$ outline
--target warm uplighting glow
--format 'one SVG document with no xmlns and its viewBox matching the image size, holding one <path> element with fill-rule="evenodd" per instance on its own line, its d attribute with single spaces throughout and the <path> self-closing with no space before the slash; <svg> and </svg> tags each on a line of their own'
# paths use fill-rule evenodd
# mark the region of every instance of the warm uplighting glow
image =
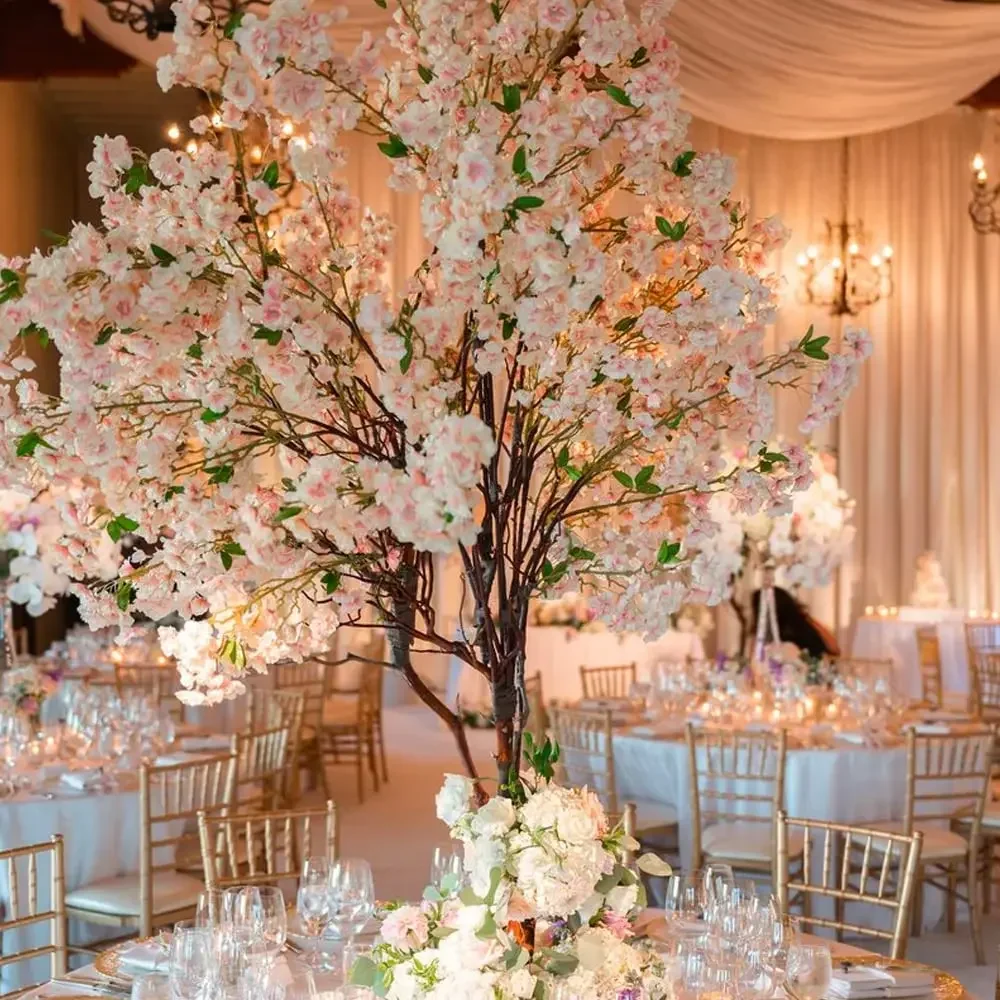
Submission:
<svg viewBox="0 0 1000 1000">
<path fill-rule="evenodd" d="M 167 138 L 172 142 L 178 142 L 181 136 L 181 131 L 179 127 L 176 123 L 172 123 L 167 127 L 166 132 Z"/>
<path fill-rule="evenodd" d="M 875 610 L 873 606 L 866 606 L 865 611 L 865 616 L 872 616 Z"/>
<path fill-rule="evenodd" d="M 187 153 L 193 156 L 197 154 L 198 148 L 198 143 L 194 140 L 190 140 L 187 144 L 185 148 Z"/>
</svg>

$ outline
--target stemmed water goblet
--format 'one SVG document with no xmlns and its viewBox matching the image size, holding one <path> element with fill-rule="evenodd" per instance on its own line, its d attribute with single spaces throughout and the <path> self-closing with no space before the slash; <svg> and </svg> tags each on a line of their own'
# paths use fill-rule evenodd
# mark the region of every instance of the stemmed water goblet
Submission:
<svg viewBox="0 0 1000 1000">
<path fill-rule="evenodd" d="M 371 868 L 367 861 L 348 858 L 339 860 L 331 870 L 329 886 L 330 890 L 330 916 L 331 924 L 339 937 L 349 944 L 356 935 L 362 931 L 375 910 L 374 884 Z"/>
</svg>

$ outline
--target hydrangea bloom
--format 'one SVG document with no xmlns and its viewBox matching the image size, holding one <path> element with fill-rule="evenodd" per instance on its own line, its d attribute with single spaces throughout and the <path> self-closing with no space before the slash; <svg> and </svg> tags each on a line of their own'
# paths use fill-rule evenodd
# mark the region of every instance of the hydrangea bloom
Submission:
<svg viewBox="0 0 1000 1000">
<path fill-rule="evenodd" d="M 107 529 L 139 531 L 156 553 L 83 601 L 83 612 L 94 627 L 177 613 L 190 623 L 166 644 L 178 658 L 189 702 L 234 695 L 242 672 L 325 649 L 335 628 L 358 621 L 366 603 L 389 628 L 393 664 L 460 736 L 459 717 L 427 690 L 408 662 L 412 640 L 446 650 L 493 679 L 502 777 L 515 759 L 524 712 L 524 632 L 532 593 L 571 590 L 595 595 L 594 608 L 612 626 L 659 635 L 683 602 L 720 600 L 728 572 L 703 554 L 713 535 L 705 499 L 725 475 L 722 435 L 760 457 L 773 430 L 774 389 L 791 385 L 812 393 L 809 426 L 836 413 L 871 345 L 855 333 L 828 359 L 827 339 L 808 334 L 773 355 L 763 349 L 765 329 L 775 318 L 778 283 L 760 267 L 787 234 L 776 220 L 753 221 L 732 195 L 733 161 L 690 149 L 676 83 L 679 56 L 665 32 L 662 1 L 631 14 L 622 0 L 406 0 L 384 39 L 365 38 L 351 53 L 335 50 L 327 30 L 340 15 L 301 0 L 282 0 L 222 22 L 196 0 L 177 0 L 176 50 L 158 67 L 162 85 L 192 84 L 212 95 L 213 115 L 196 118 L 197 150 L 142 154 L 119 137 L 97 138 L 89 175 L 105 226 L 76 225 L 62 247 L 0 262 L 0 345 L 44 331 L 60 348 L 62 397 L 46 398 L 28 375 L 0 391 L 5 474 L 94 474 L 103 486 Z M 414 273 L 390 290 L 391 221 L 360 206 L 341 179 L 342 135 L 356 128 L 373 135 L 393 166 L 391 185 L 417 195 L 428 255 Z M 459 639 L 442 632 L 433 607 L 435 556 L 458 552 L 475 627 Z M 747 510 L 786 495 L 799 476 L 762 458 L 743 469 L 737 486 Z M 262 133 L 286 154 L 254 163 L 249 138 Z"/>
</svg>

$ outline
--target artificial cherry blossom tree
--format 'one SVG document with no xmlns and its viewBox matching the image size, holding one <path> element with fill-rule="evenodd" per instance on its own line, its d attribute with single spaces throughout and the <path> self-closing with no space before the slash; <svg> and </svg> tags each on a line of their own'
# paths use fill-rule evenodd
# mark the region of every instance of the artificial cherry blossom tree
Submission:
<svg viewBox="0 0 1000 1000">
<path fill-rule="evenodd" d="M 292 0 L 218 21 L 196 0 L 179 0 L 175 52 L 159 65 L 162 85 L 188 84 L 214 95 L 214 116 L 196 118 L 197 152 L 138 152 L 121 137 L 97 139 L 89 176 L 105 227 L 79 225 L 53 251 L 1 262 L 0 328 L 5 346 L 43 330 L 61 350 L 61 398 L 45 397 L 27 374 L 3 394 L 5 469 L 38 473 L 89 471 L 103 484 L 107 530 L 136 532 L 157 546 L 151 559 L 123 565 L 116 580 L 82 595 L 84 614 L 94 627 L 178 611 L 188 623 L 161 641 L 177 659 L 188 702 L 238 693 L 243 672 L 326 649 L 337 626 L 360 625 L 366 604 L 390 636 L 391 664 L 454 730 L 471 771 L 458 714 L 436 697 L 410 665 L 410 650 L 432 648 L 458 657 L 492 682 L 501 782 L 521 753 L 527 611 L 532 594 L 580 590 L 612 627 L 659 635 L 682 602 L 723 600 L 729 578 L 711 559 L 710 494 L 725 486 L 746 510 L 781 507 L 811 476 L 805 451 L 769 452 L 776 386 L 796 386 L 812 394 L 805 430 L 837 412 L 870 348 L 865 335 L 852 332 L 829 359 L 827 338 L 812 334 L 768 354 L 764 332 L 775 316 L 778 283 L 761 269 L 786 232 L 774 219 L 756 223 L 732 196 L 732 163 L 688 147 L 676 84 L 679 54 L 666 35 L 665 4 L 650 1 L 636 18 L 617 0 L 399 0 L 387 36 L 340 53 L 330 39 L 338 16 Z M 391 184 L 419 196 L 427 257 L 395 290 L 386 279 L 393 224 L 359 205 L 340 178 L 342 135 L 351 129 L 369 134 L 394 165 Z M 434 614 L 435 556 L 458 551 L 473 628 L 453 635 Z M 276 140 L 294 130 L 288 160 L 252 163 L 246 136 L 263 127 Z M 267 222 L 294 178 L 298 196 L 273 230 Z M 751 456 L 735 471 L 723 461 L 724 437 Z M 261 473 L 264 458 L 281 468 L 277 477 Z"/>
</svg>

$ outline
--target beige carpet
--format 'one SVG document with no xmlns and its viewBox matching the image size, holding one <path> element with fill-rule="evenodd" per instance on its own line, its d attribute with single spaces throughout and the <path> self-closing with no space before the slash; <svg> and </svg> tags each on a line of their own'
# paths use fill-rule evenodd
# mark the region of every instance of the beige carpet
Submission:
<svg viewBox="0 0 1000 1000">
<path fill-rule="evenodd" d="M 434 797 L 445 773 L 462 771 L 451 734 L 426 708 L 414 706 L 387 710 L 385 719 L 390 781 L 377 794 L 367 790 L 364 803 L 358 803 L 353 770 L 346 767 L 330 769 L 330 780 L 341 814 L 342 850 L 345 854 L 367 858 L 373 866 L 379 899 L 419 898 L 428 879 L 434 846 L 448 842 L 447 830 L 434 816 Z M 911 941 L 907 957 L 952 972 L 978 1000 L 993 1000 L 996 965 L 1000 937 L 1000 903 L 987 923 L 986 938 L 989 966 L 975 967 L 968 927 L 961 925 L 954 936 L 942 931 L 923 935 Z M 494 774 L 490 756 L 493 745 L 492 731 L 469 731 L 469 741 L 482 776 Z"/>
</svg>

